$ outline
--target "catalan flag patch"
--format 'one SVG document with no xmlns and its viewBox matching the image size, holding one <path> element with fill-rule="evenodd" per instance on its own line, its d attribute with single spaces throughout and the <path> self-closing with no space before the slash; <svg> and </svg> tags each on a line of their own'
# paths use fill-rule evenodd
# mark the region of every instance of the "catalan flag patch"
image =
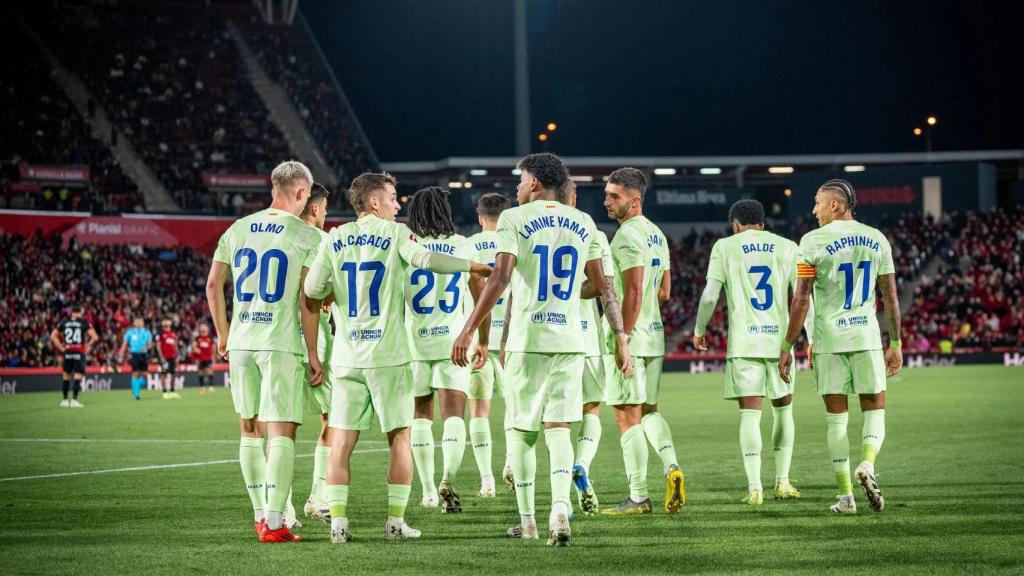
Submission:
<svg viewBox="0 0 1024 576">
<path fill-rule="evenodd" d="M 797 262 L 797 278 L 815 278 L 816 272 L 815 267 L 811 265 L 807 264 L 803 262 Z"/>
</svg>

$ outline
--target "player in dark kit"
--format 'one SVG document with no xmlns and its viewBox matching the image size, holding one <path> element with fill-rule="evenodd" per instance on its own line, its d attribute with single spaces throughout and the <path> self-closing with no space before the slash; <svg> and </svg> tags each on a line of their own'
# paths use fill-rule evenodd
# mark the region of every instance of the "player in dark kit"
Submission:
<svg viewBox="0 0 1024 576">
<path fill-rule="evenodd" d="M 81 306 L 72 306 L 70 318 L 63 320 L 52 332 L 50 336 L 52 342 L 57 351 L 63 355 L 62 372 L 62 383 L 63 399 L 59 406 L 63 407 L 82 408 L 82 404 L 78 402 L 78 395 L 81 389 L 81 382 L 86 370 L 86 355 L 91 345 L 98 340 L 98 336 L 87 320 L 83 319 L 83 311 Z M 69 390 L 72 390 L 72 399 L 68 399 Z M 71 387 L 72 378 L 74 383 L 73 391 Z"/>
<path fill-rule="evenodd" d="M 172 322 L 169 318 L 162 321 L 162 330 L 158 337 L 158 342 L 161 360 L 161 372 L 164 385 L 163 399 L 180 399 L 180 397 L 174 390 L 174 378 L 176 371 L 178 352 L 178 340 L 177 335 L 172 328 Z"/>
<path fill-rule="evenodd" d="M 205 324 L 199 324 L 199 332 L 193 343 L 193 351 L 197 354 L 198 367 L 199 391 L 201 395 L 208 391 L 212 394 L 215 390 L 213 383 L 213 353 L 216 347 L 216 343 L 209 333 L 209 327 Z"/>
</svg>

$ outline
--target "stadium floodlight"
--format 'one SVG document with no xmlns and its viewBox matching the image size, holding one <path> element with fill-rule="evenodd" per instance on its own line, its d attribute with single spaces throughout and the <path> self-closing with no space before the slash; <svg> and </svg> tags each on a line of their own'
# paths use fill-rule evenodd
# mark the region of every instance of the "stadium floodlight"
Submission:
<svg viewBox="0 0 1024 576">
<path fill-rule="evenodd" d="M 655 175 L 664 176 L 668 176 L 675 175 L 678 171 L 674 168 L 655 168 L 653 172 Z"/>
<path fill-rule="evenodd" d="M 862 172 L 867 168 L 863 165 L 847 165 L 843 167 L 845 172 Z"/>
<path fill-rule="evenodd" d="M 590 175 L 574 175 L 570 178 L 576 182 L 592 182 L 594 179 L 594 177 Z"/>
<path fill-rule="evenodd" d="M 702 175 L 720 175 L 722 172 L 721 168 L 715 167 L 707 167 L 703 168 L 700 168 L 699 173 Z"/>
<path fill-rule="evenodd" d="M 518 176 L 522 174 L 522 172 L 520 169 L 516 168 L 511 171 L 511 174 L 515 176 Z"/>
<path fill-rule="evenodd" d="M 789 187 L 784 190 L 784 194 L 787 198 L 788 197 L 792 196 L 792 191 Z"/>
<path fill-rule="evenodd" d="M 452 189 L 456 189 L 463 188 L 463 183 L 458 181 L 452 181 L 448 182 L 448 187 Z"/>
<path fill-rule="evenodd" d="M 929 126 L 933 126 L 937 124 L 937 118 L 933 116 L 929 116 L 926 120 Z"/>
<path fill-rule="evenodd" d="M 472 182 L 470 182 L 466 181 L 468 182 L 464 182 L 462 187 L 466 189 L 468 189 L 472 188 Z"/>
<path fill-rule="evenodd" d="M 791 166 L 772 166 L 768 168 L 768 172 L 772 174 L 788 174 L 794 172 L 794 168 Z"/>
<path fill-rule="evenodd" d="M 472 169 L 469 173 L 473 176 L 486 176 L 489 172 L 485 169 Z"/>
</svg>

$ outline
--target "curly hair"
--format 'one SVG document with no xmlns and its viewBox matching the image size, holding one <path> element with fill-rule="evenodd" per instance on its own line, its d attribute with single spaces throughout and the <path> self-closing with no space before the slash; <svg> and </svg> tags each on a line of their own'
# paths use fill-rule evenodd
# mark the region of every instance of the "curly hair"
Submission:
<svg viewBox="0 0 1024 576">
<path fill-rule="evenodd" d="M 413 196 L 409 204 L 409 227 L 417 236 L 435 238 L 454 235 L 454 227 L 450 205 L 448 201 L 449 192 L 437 186 L 432 186 L 418 190 Z"/>
<path fill-rule="evenodd" d="M 559 192 L 567 179 L 567 172 L 562 161 L 557 155 L 545 152 L 528 155 L 518 162 L 517 167 L 521 170 L 530 174 L 539 181 L 546 190 Z"/>
<path fill-rule="evenodd" d="M 763 225 L 765 221 L 765 213 L 763 205 L 759 201 L 752 199 L 742 199 L 733 204 L 729 211 L 729 223 L 736 221 L 741 225 Z"/>
</svg>

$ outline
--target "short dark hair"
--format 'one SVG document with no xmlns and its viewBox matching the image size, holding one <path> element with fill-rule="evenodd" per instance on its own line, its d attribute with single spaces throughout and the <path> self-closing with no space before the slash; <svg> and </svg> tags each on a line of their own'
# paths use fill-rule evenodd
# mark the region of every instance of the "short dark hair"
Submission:
<svg viewBox="0 0 1024 576">
<path fill-rule="evenodd" d="M 576 183 L 572 180 L 571 176 L 567 176 L 566 180 L 556 195 L 558 201 L 564 204 L 568 204 L 570 195 L 576 192 Z"/>
<path fill-rule="evenodd" d="M 74 313 L 83 313 L 83 306 L 79 304 L 78 304 L 71 306 L 71 312 Z"/>
<path fill-rule="evenodd" d="M 501 213 L 511 207 L 511 203 L 509 199 L 503 195 L 498 193 L 486 193 L 479 198 L 476 209 L 479 216 L 489 220 L 497 220 Z"/>
<path fill-rule="evenodd" d="M 638 191 L 641 197 L 644 196 L 648 183 L 647 178 L 641 170 L 630 167 L 624 167 L 616 170 L 611 173 L 608 178 L 608 183 L 622 186 L 626 188 Z"/>
<path fill-rule="evenodd" d="M 418 190 L 413 196 L 409 204 L 409 227 L 417 236 L 435 238 L 454 234 L 454 227 L 450 205 L 448 201 L 449 191 L 436 186 L 432 186 Z"/>
<path fill-rule="evenodd" d="M 301 216 L 307 216 L 309 213 L 311 204 L 329 198 L 330 190 L 320 183 L 312 183 L 310 190 L 310 195 L 307 200 Z"/>
<path fill-rule="evenodd" d="M 741 225 L 763 225 L 765 221 L 765 214 L 764 207 L 759 201 L 752 199 L 742 199 L 733 204 L 729 211 L 729 223 L 737 222 Z"/>
<path fill-rule="evenodd" d="M 848 180 L 837 178 L 828 180 L 820 186 L 820 189 L 830 190 L 835 194 L 845 199 L 847 207 L 853 213 L 857 203 L 856 193 L 852 184 Z"/>
<path fill-rule="evenodd" d="M 558 193 L 567 178 L 567 172 L 561 159 L 555 154 L 544 152 L 529 155 L 520 160 L 517 166 L 520 170 L 527 172 L 537 179 L 546 190 Z"/>
<path fill-rule="evenodd" d="M 385 189 L 388 184 L 396 187 L 397 181 L 394 176 L 387 173 L 375 173 L 369 172 L 358 175 L 352 182 L 348 190 L 348 196 L 349 200 L 357 214 L 367 210 L 369 197 L 378 191 Z"/>
</svg>

